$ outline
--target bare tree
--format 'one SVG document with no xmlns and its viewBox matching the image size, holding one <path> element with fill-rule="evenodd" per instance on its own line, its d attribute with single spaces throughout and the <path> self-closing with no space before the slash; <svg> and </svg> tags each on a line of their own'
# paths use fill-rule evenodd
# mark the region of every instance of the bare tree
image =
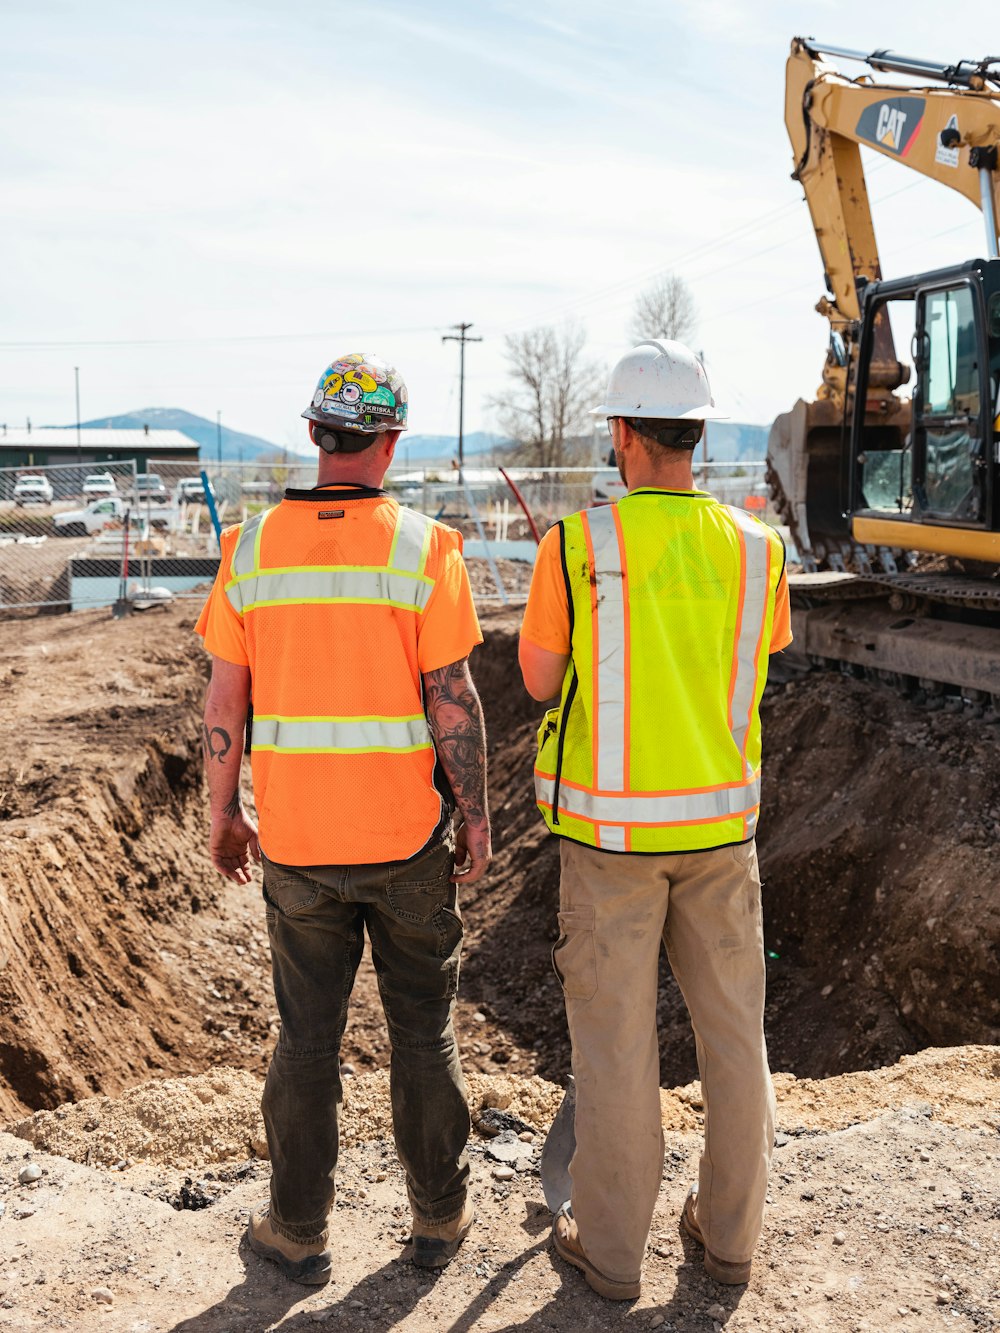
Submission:
<svg viewBox="0 0 1000 1333">
<path fill-rule="evenodd" d="M 675 274 L 666 274 L 637 295 L 628 329 L 629 335 L 635 343 L 650 338 L 686 341 L 693 333 L 697 324 L 695 303 L 690 289 L 683 279 Z"/>
<path fill-rule="evenodd" d="M 590 452 L 590 422 L 586 412 L 598 399 L 603 386 L 597 368 L 584 357 L 585 333 L 579 325 L 567 325 L 563 330 L 543 326 L 505 339 L 510 389 L 503 397 L 492 400 L 502 432 L 517 443 L 519 453 L 527 460 L 544 467 L 563 467 L 578 455 Z"/>
</svg>

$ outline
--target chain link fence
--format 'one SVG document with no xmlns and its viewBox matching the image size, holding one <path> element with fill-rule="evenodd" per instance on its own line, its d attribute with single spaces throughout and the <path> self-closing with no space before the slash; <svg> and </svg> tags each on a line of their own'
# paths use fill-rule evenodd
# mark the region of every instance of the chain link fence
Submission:
<svg viewBox="0 0 1000 1333">
<path fill-rule="evenodd" d="M 211 515 L 213 507 L 222 526 L 240 521 L 279 502 L 286 488 L 310 489 L 316 482 L 316 458 L 291 455 L 273 462 L 206 464 L 207 487 L 191 462 L 159 463 L 156 473 L 138 473 L 133 462 L 0 470 L 0 618 L 178 596 L 201 599 L 218 566 L 218 543 Z M 462 530 L 476 594 L 482 601 L 519 601 L 526 595 L 537 539 L 564 514 L 619 498 L 625 491 L 616 469 L 604 467 L 555 469 L 442 466 L 392 469 L 384 485 L 400 502 Z M 722 499 L 768 517 L 763 462 L 696 464 L 695 484 Z"/>
</svg>

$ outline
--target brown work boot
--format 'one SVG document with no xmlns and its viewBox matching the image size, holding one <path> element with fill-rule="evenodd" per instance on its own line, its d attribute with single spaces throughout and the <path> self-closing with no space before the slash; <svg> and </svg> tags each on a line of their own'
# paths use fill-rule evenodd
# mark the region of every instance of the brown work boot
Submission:
<svg viewBox="0 0 1000 1333">
<path fill-rule="evenodd" d="M 251 1249 L 257 1254 L 276 1263 L 288 1279 L 307 1285 L 323 1285 L 331 1279 L 332 1252 L 321 1244 L 306 1245 L 289 1240 L 274 1229 L 269 1216 L 269 1209 L 266 1205 L 251 1213 L 247 1231 L 247 1239 Z"/>
<path fill-rule="evenodd" d="M 570 1204 L 566 1202 L 555 1216 L 552 1233 L 554 1247 L 561 1258 L 582 1271 L 590 1287 L 601 1296 L 613 1300 L 634 1300 L 641 1294 L 641 1281 L 625 1282 L 609 1278 L 594 1266 L 587 1257 L 580 1242 L 577 1225 L 573 1218 Z"/>
<path fill-rule="evenodd" d="M 697 1200 L 697 1191 L 693 1188 L 689 1191 L 681 1216 L 682 1227 L 690 1237 L 705 1248 L 704 1265 L 706 1272 L 718 1282 L 729 1285 L 743 1285 L 750 1281 L 752 1261 L 734 1262 L 721 1259 L 710 1252 L 705 1244 L 704 1237 L 696 1218 Z"/>
<path fill-rule="evenodd" d="M 445 1223 L 427 1223 L 414 1216 L 412 1222 L 412 1262 L 418 1266 L 428 1268 L 443 1268 L 451 1261 L 472 1225 L 474 1218 L 474 1208 L 468 1197 L 459 1216 Z"/>
</svg>

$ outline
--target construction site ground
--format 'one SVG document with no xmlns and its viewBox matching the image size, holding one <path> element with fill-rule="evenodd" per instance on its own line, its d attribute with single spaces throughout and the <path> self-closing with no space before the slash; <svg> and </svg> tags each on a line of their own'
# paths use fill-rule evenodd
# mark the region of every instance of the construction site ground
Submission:
<svg viewBox="0 0 1000 1333">
<path fill-rule="evenodd" d="M 781 1128 L 764 1234 L 749 1288 L 726 1289 L 709 1281 L 676 1219 L 695 1168 L 701 1114 L 693 1042 L 681 999 L 664 965 L 659 1004 L 667 1162 L 640 1301 L 614 1307 L 551 1255 L 536 1156 L 570 1068 L 560 991 L 548 959 L 556 933 L 558 849 L 537 818 L 529 776 L 539 710 L 518 684 L 515 610 L 484 610 L 485 645 L 473 657 L 489 725 L 496 859 L 488 880 L 465 893 L 466 946 L 456 1027 L 475 1106 L 506 1104 L 535 1130 L 535 1157 L 509 1181 L 496 1180 L 486 1137 L 471 1144 L 479 1220 L 454 1265 L 430 1281 L 407 1262 L 405 1195 L 392 1151 L 387 1092 L 388 1040 L 368 959 L 358 979 L 343 1056 L 348 1068 L 345 1145 L 333 1231 L 335 1280 L 321 1292 L 292 1286 L 240 1244 L 247 1206 L 267 1196 L 258 1107 L 261 1078 L 277 1031 L 259 884 L 237 889 L 216 876 L 207 859 L 198 727 L 206 670 L 189 603 L 113 621 L 105 611 L 0 624 L 0 674 L 8 724 L 0 741 L 0 1163 L 0 1329 L 256 1330 L 323 1325 L 348 1329 L 666 1328 L 991 1329 L 1000 1307 L 1000 1114 L 995 1093 L 1000 1029 L 996 840 L 1000 830 L 999 730 L 966 712 L 929 712 L 869 683 L 821 673 L 774 684 L 765 699 L 765 795 L 760 840 L 769 981 L 766 1025 Z M 30 1159 L 44 1170 L 37 1183 L 19 1184 L 18 1172 Z"/>
</svg>

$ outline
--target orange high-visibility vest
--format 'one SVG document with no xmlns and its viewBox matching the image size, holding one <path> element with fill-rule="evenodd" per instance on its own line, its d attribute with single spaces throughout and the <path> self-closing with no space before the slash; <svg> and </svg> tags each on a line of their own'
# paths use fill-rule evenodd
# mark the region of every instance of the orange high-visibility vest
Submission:
<svg viewBox="0 0 1000 1333">
<path fill-rule="evenodd" d="M 417 649 L 418 623 L 430 598 L 448 530 L 377 491 L 324 489 L 302 498 L 290 498 L 223 534 L 223 567 L 230 566 L 225 595 L 243 622 L 252 680 L 253 724 L 252 767 L 262 849 L 270 860 L 291 865 L 353 864 L 404 860 L 414 855 L 440 831 L 452 808 L 451 793 L 436 764 L 436 753 L 424 711 Z"/>
<path fill-rule="evenodd" d="M 606 851 L 661 853 L 703 850 L 748 840 L 755 832 L 760 800 L 761 735 L 759 705 L 765 686 L 776 593 L 785 560 L 781 537 L 754 517 L 700 492 L 673 493 L 651 489 L 630 493 L 615 504 L 570 515 L 560 523 L 561 551 L 571 619 L 571 656 L 559 707 L 548 711 L 540 729 L 535 779 L 537 801 L 548 827 L 559 835 Z"/>
</svg>

